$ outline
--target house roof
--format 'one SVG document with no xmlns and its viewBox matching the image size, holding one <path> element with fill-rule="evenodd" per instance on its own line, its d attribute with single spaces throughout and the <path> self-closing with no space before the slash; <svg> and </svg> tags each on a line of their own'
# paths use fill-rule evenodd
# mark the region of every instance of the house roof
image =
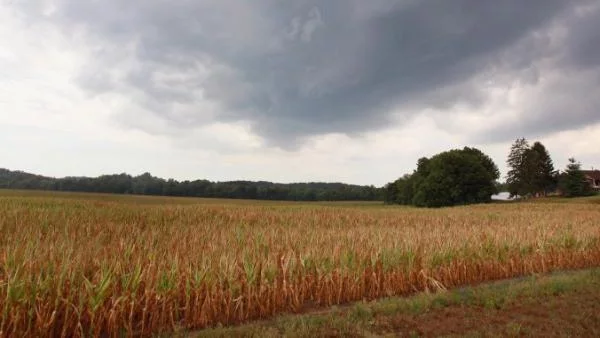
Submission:
<svg viewBox="0 0 600 338">
<path fill-rule="evenodd" d="M 600 180 L 600 170 L 582 170 L 583 174 L 595 180 Z"/>
</svg>

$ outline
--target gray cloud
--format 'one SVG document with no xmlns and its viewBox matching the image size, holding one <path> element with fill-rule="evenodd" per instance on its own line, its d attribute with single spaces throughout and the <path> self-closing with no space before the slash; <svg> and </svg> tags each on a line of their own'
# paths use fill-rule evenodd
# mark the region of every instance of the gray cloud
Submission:
<svg viewBox="0 0 600 338">
<path fill-rule="evenodd" d="M 19 5 L 25 14 L 55 23 L 91 48 L 95 53 L 76 81 L 92 93 L 120 93 L 132 96 L 141 107 L 180 127 L 205 123 L 212 118 L 222 121 L 249 121 L 256 132 L 272 144 L 292 148 L 308 136 L 334 132 L 351 134 L 383 128 L 399 116 L 391 116 L 391 111 L 403 111 L 401 119 L 408 120 L 423 108 L 443 109 L 458 103 L 483 106 L 487 100 L 484 82 L 489 78 L 536 84 L 548 72 L 557 71 L 582 77 L 575 81 L 557 82 L 531 104 L 518 126 L 500 126 L 488 136 L 490 140 L 511 139 L 515 130 L 525 133 L 551 132 L 600 120 L 600 116 L 582 101 L 584 95 L 598 95 L 596 77 L 583 74 L 597 69 L 600 63 L 600 18 L 598 1 L 530 0 L 454 0 L 370 0 L 290 1 L 270 0 L 241 1 L 227 0 L 183 1 L 171 2 L 159 0 L 132 1 L 110 0 L 98 1 L 56 0 L 51 14 L 42 15 L 42 1 L 25 0 Z M 558 48 L 552 33 L 557 24 L 563 31 Z M 207 100 L 214 104 L 215 111 L 207 112 L 201 103 Z M 570 107 L 569 117 L 559 112 Z M 554 96 L 555 90 L 566 95 Z"/>
<path fill-rule="evenodd" d="M 566 45 L 564 48 L 564 56 L 563 63 L 569 66 L 582 69 L 597 68 L 600 64 L 600 3 L 596 1 L 589 5 L 581 8 L 576 17 L 569 22 L 569 29 L 568 38 L 565 39 Z"/>
<path fill-rule="evenodd" d="M 529 98 L 529 103 L 520 108 L 520 119 L 515 122 L 494 126 L 492 131 L 485 134 L 476 136 L 476 140 L 489 142 L 502 141 L 520 136 L 540 136 L 557 131 L 572 130 L 600 122 L 600 113 L 598 109 L 600 105 L 600 1 L 589 1 L 580 6 L 560 23 L 554 47 L 534 48 L 539 54 L 532 58 L 532 68 L 538 72 L 537 77 L 545 77 L 544 81 L 540 84 L 541 88 Z M 541 75 L 536 68 L 536 62 L 544 59 L 547 64 Z"/>
</svg>

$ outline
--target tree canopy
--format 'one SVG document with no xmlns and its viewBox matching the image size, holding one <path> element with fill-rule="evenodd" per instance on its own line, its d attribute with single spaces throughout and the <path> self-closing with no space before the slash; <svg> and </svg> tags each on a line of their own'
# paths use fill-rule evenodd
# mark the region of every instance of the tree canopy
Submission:
<svg viewBox="0 0 600 338">
<path fill-rule="evenodd" d="M 410 175 L 405 175 L 394 182 L 390 183 L 386 186 L 385 198 L 387 203 L 403 204 L 424 207 L 438 207 L 469 204 L 490 202 L 493 194 L 497 193 L 496 181 L 500 175 L 499 170 L 491 158 L 476 148 L 465 147 L 440 153 L 430 158 L 422 158 L 418 160 L 417 169 Z"/>
</svg>

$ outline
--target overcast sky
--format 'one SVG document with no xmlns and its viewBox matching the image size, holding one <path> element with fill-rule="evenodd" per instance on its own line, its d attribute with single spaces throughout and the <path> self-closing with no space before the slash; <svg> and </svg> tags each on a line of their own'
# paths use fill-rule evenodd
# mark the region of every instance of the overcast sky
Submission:
<svg viewBox="0 0 600 338">
<path fill-rule="evenodd" d="M 575 156 L 585 168 L 600 167 L 600 1 L 596 0 L 293 0 L 176 0 L 0 0 L 0 166 L 54 176 L 149 172 L 163 178 L 225 180 L 242 179 L 284 182 L 327 181 L 381 185 L 413 170 L 417 159 L 456 147 L 474 146 L 489 154 L 505 174 L 505 161 L 511 144 L 518 136 L 543 142 L 550 152 L 557 168 L 564 168 L 568 157 Z"/>
</svg>

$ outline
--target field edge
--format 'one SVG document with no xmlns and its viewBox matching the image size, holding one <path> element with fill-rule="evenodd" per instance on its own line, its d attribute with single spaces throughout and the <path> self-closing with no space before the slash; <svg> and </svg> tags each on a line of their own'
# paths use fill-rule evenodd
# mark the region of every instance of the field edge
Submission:
<svg viewBox="0 0 600 338">
<path fill-rule="evenodd" d="M 432 332 L 423 332 L 418 329 L 419 318 L 439 314 L 456 308 L 463 309 L 468 308 L 482 314 L 495 316 L 493 313 L 515 307 L 521 309 L 529 304 L 542 303 L 551 303 L 559 299 L 564 300 L 570 297 L 590 295 L 600 300 L 600 267 L 582 270 L 570 270 L 497 281 L 432 293 L 423 292 L 407 297 L 396 297 L 384 298 L 368 302 L 361 301 L 302 314 L 285 314 L 268 320 L 258 321 L 236 326 L 211 328 L 192 332 L 181 331 L 175 334 L 184 337 L 267 337 L 292 336 L 297 337 L 342 336 L 429 336 Z M 490 329 L 501 330 L 495 334 L 505 336 L 536 335 L 538 327 L 525 327 L 516 320 Z M 593 318 L 588 315 L 585 319 L 598 323 L 595 327 L 588 324 L 583 327 L 584 332 L 600 333 L 600 313 L 596 313 L 599 318 Z M 484 328 L 484 332 L 470 330 L 465 325 L 465 331 L 459 334 L 479 335 L 491 333 Z M 390 326 L 388 322 L 398 322 L 400 318 L 408 323 L 405 331 L 400 327 Z M 580 307 L 569 311 L 587 311 Z M 494 324 L 502 324 L 498 319 Z M 444 313 L 445 318 L 450 314 Z M 546 325 L 540 321 L 541 326 Z"/>
</svg>

